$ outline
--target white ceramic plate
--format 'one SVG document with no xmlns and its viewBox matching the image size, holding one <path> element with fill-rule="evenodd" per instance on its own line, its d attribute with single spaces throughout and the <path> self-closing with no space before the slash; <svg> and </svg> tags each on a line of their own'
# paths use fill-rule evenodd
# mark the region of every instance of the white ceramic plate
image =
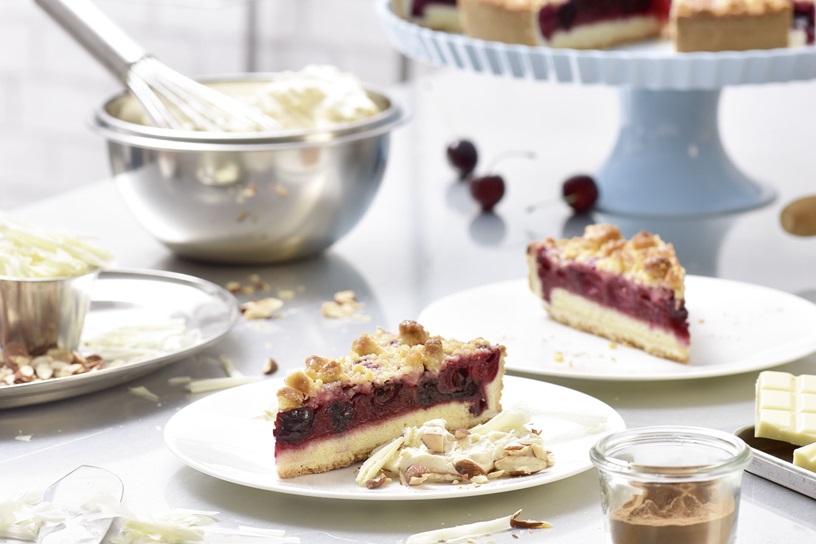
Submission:
<svg viewBox="0 0 816 544">
<path fill-rule="evenodd" d="M 608 380 L 646 381 L 714 377 L 765 369 L 802 358 L 816 351 L 816 305 L 798 296 L 765 287 L 722 279 L 687 275 L 685 299 L 689 317 L 691 339 L 690 362 L 686 365 L 656 357 L 565 326 L 550 319 L 539 300 L 531 292 L 526 279 L 488 285 L 460 292 L 436 301 L 422 311 L 418 319 L 431 333 L 463 339 L 480 336 L 507 346 L 507 370 L 537 375 Z"/>
<path fill-rule="evenodd" d="M 611 407 L 592 397 L 567 388 L 524 378 L 506 377 L 502 404 L 508 409 L 521 400 L 532 412 L 532 423 L 546 439 L 546 447 L 555 454 L 555 465 L 546 471 L 530 476 L 495 480 L 483 485 L 428 484 L 415 487 L 406 487 L 395 482 L 373 491 L 355 484 L 357 465 L 325 473 L 281 480 L 276 473 L 274 453 L 273 421 L 264 415 L 267 408 L 274 411 L 275 393 L 283 383 L 282 379 L 270 380 L 219 392 L 187 406 L 172 417 L 165 427 L 165 440 L 171 451 L 190 467 L 220 479 L 255 488 L 297 495 L 354 500 L 417 500 L 461 497 L 496 493 L 542 485 L 588 470 L 591 466 L 588 451 L 603 435 L 626 428 L 622 419 Z M 601 423 L 601 428 L 590 433 L 579 421 Z"/>
<path fill-rule="evenodd" d="M 240 315 L 236 298 L 226 290 L 208 281 L 188 275 L 152 270 L 113 270 L 101 272 L 93 287 L 91 305 L 84 324 L 81 344 L 89 337 L 113 327 L 162 323 L 182 319 L 190 337 L 177 347 L 133 363 L 78 375 L 16 385 L 0 386 L 0 409 L 36 404 L 78 396 L 127 382 L 192 354 L 211 344 L 230 331 Z"/>
</svg>

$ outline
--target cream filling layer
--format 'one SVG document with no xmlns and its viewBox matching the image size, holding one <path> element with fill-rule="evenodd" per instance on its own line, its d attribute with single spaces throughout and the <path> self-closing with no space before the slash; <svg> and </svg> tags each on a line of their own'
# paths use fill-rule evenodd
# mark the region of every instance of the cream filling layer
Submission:
<svg viewBox="0 0 816 544">
<path fill-rule="evenodd" d="M 681 362 L 687 362 L 689 355 L 688 345 L 677 338 L 673 333 L 599 304 L 561 288 L 554 288 L 550 294 L 550 303 L 544 302 L 545 307 L 552 318 L 571 327 L 619 342 L 637 347 L 651 354 Z"/>
</svg>

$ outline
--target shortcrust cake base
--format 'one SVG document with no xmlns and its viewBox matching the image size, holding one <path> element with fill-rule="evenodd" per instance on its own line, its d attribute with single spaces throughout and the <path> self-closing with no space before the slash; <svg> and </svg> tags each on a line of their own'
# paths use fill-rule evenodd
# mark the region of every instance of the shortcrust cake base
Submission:
<svg viewBox="0 0 816 544">
<path fill-rule="evenodd" d="M 603 337 L 613 341 L 634 346 L 653 355 L 684 363 L 688 363 L 689 347 L 680 341 L 671 333 L 655 327 L 610 308 L 604 306 L 560 288 L 551 290 L 549 304 L 545 299 L 544 304 L 550 316 L 555 320 L 571 327 Z"/>
<path fill-rule="evenodd" d="M 276 464 L 278 476 L 282 478 L 290 478 L 307 474 L 324 472 L 348 466 L 367 457 L 375 448 L 392 440 L 401 435 L 405 427 L 417 427 L 432 419 L 445 419 L 450 432 L 463 428 L 469 428 L 489 420 L 501 411 L 501 395 L 503 384 L 502 379 L 504 372 L 501 367 L 497 378 L 485 388 L 488 405 L 484 412 L 477 417 L 470 413 L 471 402 L 449 402 L 399 415 L 385 421 L 377 422 L 308 444 L 296 449 L 284 449 L 276 451 Z"/>
</svg>

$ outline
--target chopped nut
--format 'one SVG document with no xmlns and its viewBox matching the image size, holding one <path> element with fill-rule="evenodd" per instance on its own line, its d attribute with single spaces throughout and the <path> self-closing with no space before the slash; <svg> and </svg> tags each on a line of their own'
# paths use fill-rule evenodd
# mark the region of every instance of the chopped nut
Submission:
<svg viewBox="0 0 816 544">
<path fill-rule="evenodd" d="M 429 433 L 424 433 L 421 438 L 422 443 L 426 446 L 431 453 L 443 453 L 445 450 L 445 443 L 443 434 Z"/>
<path fill-rule="evenodd" d="M 422 484 L 428 477 L 430 473 L 429 469 L 421 465 L 414 464 L 408 467 L 405 472 L 404 476 L 408 486 L 413 486 Z"/>
<path fill-rule="evenodd" d="M 471 460 L 467 459 L 463 459 L 455 463 L 454 467 L 456 471 L 467 479 L 470 479 L 478 475 L 486 475 L 486 472 L 481 467 Z"/>
<path fill-rule="evenodd" d="M 376 478 L 367 480 L 365 483 L 365 487 L 369 489 L 375 489 L 381 487 L 387 481 L 387 477 L 382 473 Z"/>
<path fill-rule="evenodd" d="M 348 303 L 357 302 L 355 292 L 351 290 L 345 290 L 334 293 L 334 301 L 340 304 L 344 304 Z"/>
<path fill-rule="evenodd" d="M 349 315 L 345 308 L 341 305 L 334 301 L 330 301 L 328 302 L 324 302 L 321 306 L 321 312 L 324 317 L 333 318 L 341 318 L 346 317 Z"/>
<path fill-rule="evenodd" d="M 355 293 L 349 289 L 335 293 L 332 301 L 324 302 L 321 306 L 321 312 L 325 317 L 334 318 L 352 318 L 360 320 L 369 318 L 357 313 L 363 310 L 365 306 L 357 301 Z"/>
<path fill-rule="evenodd" d="M 230 292 L 234 294 L 236 294 L 240 292 L 242 287 L 241 283 L 237 281 L 229 281 L 225 286 L 226 289 Z"/>
<path fill-rule="evenodd" d="M 295 293 L 293 290 L 289 289 L 284 289 L 279 291 L 278 291 L 277 295 L 280 299 L 285 300 L 290 300 L 294 298 L 295 297 Z"/>
<path fill-rule="evenodd" d="M 268 297 L 257 301 L 251 301 L 241 305 L 241 310 L 247 320 L 260 319 L 267 319 L 273 316 L 276 312 L 282 308 L 284 304 L 282 300 L 272 297 Z"/>
<path fill-rule="evenodd" d="M 467 429 L 456 429 L 454 432 L 454 436 L 456 440 L 460 440 L 470 435 L 471 434 L 469 430 Z"/>
<path fill-rule="evenodd" d="M 272 358 L 268 358 L 264 366 L 263 371 L 264 375 L 270 375 L 276 372 L 279 368 L 276 360 Z"/>
</svg>

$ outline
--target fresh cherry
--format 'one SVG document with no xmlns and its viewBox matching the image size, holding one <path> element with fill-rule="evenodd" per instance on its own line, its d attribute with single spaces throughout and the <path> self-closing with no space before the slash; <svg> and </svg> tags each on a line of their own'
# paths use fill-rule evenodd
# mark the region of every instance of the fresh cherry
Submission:
<svg viewBox="0 0 816 544">
<path fill-rule="evenodd" d="M 451 165 L 459 174 L 461 179 L 465 179 L 474 171 L 478 161 L 478 153 L 475 146 L 470 140 L 464 139 L 457 139 L 449 144 L 447 148 L 447 155 L 448 161 Z"/>
<path fill-rule="evenodd" d="M 577 213 L 585 213 L 593 208 L 598 198 L 598 188 L 593 178 L 587 175 L 576 175 L 569 178 L 563 183 L 562 190 L 562 194 L 565 202 Z"/>
<path fill-rule="evenodd" d="M 505 192 L 505 183 L 502 177 L 494 174 L 471 178 L 470 183 L 470 191 L 473 197 L 481 206 L 483 212 L 490 212 L 502 198 Z"/>
</svg>

